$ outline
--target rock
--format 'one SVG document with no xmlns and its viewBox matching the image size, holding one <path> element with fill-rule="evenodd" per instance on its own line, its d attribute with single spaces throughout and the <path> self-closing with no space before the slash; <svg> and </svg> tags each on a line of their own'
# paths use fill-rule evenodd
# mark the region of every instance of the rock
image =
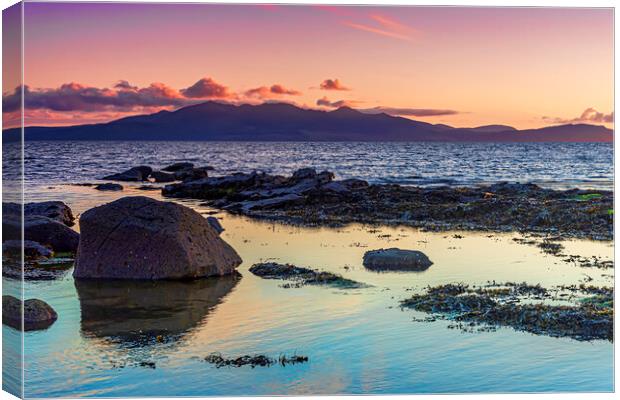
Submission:
<svg viewBox="0 0 620 400">
<path fill-rule="evenodd" d="M 76 252 L 79 240 L 79 234 L 64 224 L 43 216 L 26 216 L 23 221 L 24 239 L 37 242 L 45 246 L 49 246 L 56 252 Z M 8 215 L 3 218 L 3 240 L 21 240 L 21 236 L 22 222 L 20 216 Z"/>
<path fill-rule="evenodd" d="M 185 182 L 188 181 L 196 180 L 208 177 L 208 171 L 212 169 L 212 167 L 199 167 L 195 168 L 185 169 L 174 172 L 174 176 L 176 180 L 180 180 Z"/>
<path fill-rule="evenodd" d="M 359 189 L 366 188 L 370 185 L 366 181 L 358 179 L 348 179 L 344 180 L 338 181 L 333 181 L 321 186 L 321 189 L 335 192 L 340 193 L 348 193 L 354 190 Z"/>
<path fill-rule="evenodd" d="M 173 172 L 177 171 L 182 170 L 192 169 L 194 166 L 194 164 L 189 162 L 177 162 L 162 168 L 162 171 Z"/>
<path fill-rule="evenodd" d="M 487 192 L 492 193 L 498 193 L 502 194 L 511 193 L 527 193 L 532 191 L 536 191 L 541 189 L 540 187 L 534 184 L 530 183 L 526 184 L 522 184 L 518 182 L 515 183 L 503 182 L 491 185 L 487 188 Z"/>
<path fill-rule="evenodd" d="M 23 245 L 24 257 L 30 258 L 51 257 L 53 253 L 50 249 L 44 246 L 39 243 L 29 240 L 24 240 L 23 242 L 19 240 L 8 240 L 2 243 L 2 247 L 3 255 L 9 257 L 21 257 L 22 249 L 22 243 Z"/>
<path fill-rule="evenodd" d="M 277 279 L 293 281 L 295 283 L 282 285 L 286 288 L 298 288 L 307 285 L 325 285 L 344 289 L 363 288 L 368 287 L 368 285 L 345 278 L 340 275 L 325 271 L 312 270 L 308 268 L 295 266 L 291 264 L 282 264 L 271 262 L 255 264 L 248 270 L 255 275 L 265 279 Z"/>
<path fill-rule="evenodd" d="M 161 190 L 161 187 L 153 185 L 154 186 L 148 185 L 143 185 L 139 187 L 137 187 L 137 190 L 150 191 L 157 191 Z"/>
<path fill-rule="evenodd" d="M 150 176 L 154 181 L 155 182 L 162 183 L 166 183 L 173 182 L 176 180 L 175 175 L 166 172 L 158 171 L 155 171 L 151 172 Z"/>
<path fill-rule="evenodd" d="M 241 259 L 232 247 L 222 240 L 206 219 L 192 209 L 175 203 L 158 201 L 147 197 L 124 197 L 113 202 L 86 211 L 80 218 L 81 236 L 74 274 L 74 278 L 147 279 L 179 279 L 226 275 L 234 272 L 236 267 L 241 263 Z"/>
<path fill-rule="evenodd" d="M 37 299 L 29 299 L 24 302 L 23 313 L 23 327 L 25 331 L 40 330 L 45 329 L 52 325 L 56 320 L 58 316 L 54 309 L 44 301 Z M 4 295 L 2 298 L 3 323 L 21 331 L 22 327 L 22 301 L 10 295 Z"/>
<path fill-rule="evenodd" d="M 383 249 L 368 251 L 364 254 L 363 261 L 363 265 L 368 269 L 380 271 L 423 271 L 429 268 L 432 264 L 428 257 L 420 251 L 412 250 L 404 250 L 396 248 Z"/>
<path fill-rule="evenodd" d="M 254 173 L 249 174 L 241 173 L 237 173 L 229 176 L 221 177 L 210 177 L 176 184 L 166 185 L 162 191 L 162 195 L 173 197 L 192 197 L 202 199 L 217 199 L 225 196 L 253 186 L 260 180 L 261 175 Z"/>
<path fill-rule="evenodd" d="M 104 184 L 100 184 L 96 186 L 95 187 L 96 190 L 105 191 L 121 191 L 124 189 L 122 185 L 114 183 L 106 183 Z"/>
<path fill-rule="evenodd" d="M 288 204 L 295 204 L 305 201 L 304 197 L 295 193 L 290 193 L 279 196 L 267 198 L 259 200 L 251 200 L 238 203 L 234 203 L 226 207 L 227 210 L 239 210 L 243 212 L 248 212 L 254 209 L 261 209 L 276 208 Z"/>
<path fill-rule="evenodd" d="M 206 218 L 207 221 L 215 231 L 219 234 L 221 234 L 224 230 L 224 229 L 217 218 L 215 217 L 210 216 Z"/>
<path fill-rule="evenodd" d="M 128 181 L 147 181 L 148 177 L 152 173 L 152 168 L 148 166 L 137 166 L 123 172 L 106 176 L 101 179 L 105 180 Z"/>
<path fill-rule="evenodd" d="M 72 213 L 72 211 L 63 201 L 48 201 L 44 202 L 36 202 L 26 203 L 23 208 L 24 216 L 43 216 L 57 221 L 69 226 L 73 226 L 75 218 Z M 3 203 L 3 216 L 21 216 L 22 209 L 18 203 Z"/>
</svg>

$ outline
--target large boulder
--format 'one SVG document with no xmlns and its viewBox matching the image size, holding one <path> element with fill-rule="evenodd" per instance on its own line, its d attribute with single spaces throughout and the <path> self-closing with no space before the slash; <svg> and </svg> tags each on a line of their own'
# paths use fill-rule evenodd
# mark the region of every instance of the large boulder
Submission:
<svg viewBox="0 0 620 400">
<path fill-rule="evenodd" d="M 23 304 L 23 327 L 25 331 L 39 330 L 49 328 L 57 319 L 57 314 L 51 306 L 42 300 L 36 299 L 28 299 Z M 22 301 L 10 295 L 4 295 L 2 299 L 3 323 L 21 331 L 22 327 Z"/>
<path fill-rule="evenodd" d="M 364 254 L 363 261 L 363 265 L 369 269 L 379 271 L 423 271 L 427 269 L 433 264 L 425 254 L 419 251 L 413 250 L 406 250 L 394 248 L 383 249 L 368 251 Z"/>
<path fill-rule="evenodd" d="M 147 181 L 149 176 L 153 170 L 148 166 L 137 166 L 123 172 L 106 176 L 100 179 L 106 180 L 125 181 Z"/>
<path fill-rule="evenodd" d="M 241 259 L 232 247 L 222 240 L 206 219 L 192 209 L 175 203 L 158 201 L 147 197 L 124 197 L 113 202 L 89 210 L 82 214 L 80 221 L 81 235 L 74 273 L 75 278 L 145 279 L 149 280 L 164 279 L 183 279 L 226 275 L 234 272 L 236 267 L 241 263 Z"/>
<path fill-rule="evenodd" d="M 79 234 L 64 224 L 50 218 L 42 216 L 25 216 L 23 221 L 24 239 L 33 241 L 52 248 L 56 252 L 76 252 L 79 240 Z M 5 215 L 3 218 L 2 230 L 3 228 L 3 240 L 21 240 L 22 221 L 21 216 L 15 215 Z"/>
</svg>

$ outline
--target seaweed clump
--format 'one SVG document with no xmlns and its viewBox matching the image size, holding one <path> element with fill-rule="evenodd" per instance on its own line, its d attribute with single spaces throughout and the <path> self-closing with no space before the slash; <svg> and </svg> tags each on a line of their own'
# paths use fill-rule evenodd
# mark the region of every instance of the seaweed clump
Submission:
<svg viewBox="0 0 620 400">
<path fill-rule="evenodd" d="M 264 367 L 268 367 L 275 364 L 278 364 L 282 366 L 308 362 L 309 358 L 306 356 L 294 355 L 290 356 L 282 355 L 276 359 L 263 355 L 246 355 L 234 358 L 226 358 L 219 353 L 210 353 L 204 360 L 210 364 L 214 364 L 216 368 L 229 367 L 236 367 L 236 368 L 248 365 L 252 368 L 259 366 Z"/>
<path fill-rule="evenodd" d="M 501 285 L 495 284 L 480 288 L 472 288 L 463 284 L 450 284 L 427 288 L 425 293 L 415 295 L 400 302 L 401 306 L 432 314 L 439 318 L 457 321 L 457 327 L 482 325 L 488 328 L 503 326 L 530 333 L 555 337 L 567 337 L 584 341 L 598 339 L 613 341 L 613 289 L 588 287 L 572 288 L 591 297 L 582 297 L 577 303 L 569 305 L 560 304 L 532 303 L 532 299 L 545 299 L 556 300 L 548 290 L 537 285 L 508 283 Z M 527 299 L 531 301 L 523 303 Z"/>
<path fill-rule="evenodd" d="M 307 285 L 325 285 L 345 289 L 360 288 L 367 287 L 367 285 L 356 281 L 345 278 L 340 275 L 324 271 L 313 270 L 308 268 L 295 266 L 291 264 L 281 264 L 272 262 L 255 264 L 248 270 L 253 274 L 266 279 L 275 279 L 288 280 L 293 282 L 282 285 L 285 288 L 298 288 Z"/>
</svg>

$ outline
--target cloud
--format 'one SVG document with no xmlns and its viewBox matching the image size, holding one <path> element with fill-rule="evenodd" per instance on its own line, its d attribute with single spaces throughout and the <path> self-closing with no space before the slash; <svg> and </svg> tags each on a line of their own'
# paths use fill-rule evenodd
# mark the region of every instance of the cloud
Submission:
<svg viewBox="0 0 620 400">
<path fill-rule="evenodd" d="M 389 17 L 376 14 L 372 14 L 367 17 L 371 19 L 362 23 L 358 22 L 347 21 L 341 22 L 346 26 L 359 30 L 383 36 L 401 40 L 409 41 L 413 40 L 415 35 L 418 31 Z"/>
<path fill-rule="evenodd" d="M 362 103 L 361 102 L 353 100 L 346 100 L 330 101 L 327 97 L 323 97 L 323 98 L 317 100 L 316 105 L 319 106 L 327 107 L 332 108 L 349 107 L 353 107 L 360 103 Z"/>
<path fill-rule="evenodd" d="M 338 79 L 325 79 L 320 85 L 320 89 L 325 90 L 333 90 L 346 91 L 351 90 L 351 89 L 342 85 Z"/>
<path fill-rule="evenodd" d="M 263 86 L 248 90 L 244 93 L 247 97 L 268 98 L 278 97 L 285 95 L 293 95 L 297 96 L 302 94 L 301 92 L 293 89 L 288 89 L 279 84 L 275 84 L 270 87 Z"/>
<path fill-rule="evenodd" d="M 602 113 L 591 107 L 585 109 L 579 117 L 569 119 L 554 117 L 543 116 L 542 119 L 550 123 L 564 124 L 573 123 L 614 123 L 614 112 L 607 114 Z"/>
<path fill-rule="evenodd" d="M 358 111 L 369 114 L 374 114 L 385 113 L 390 115 L 401 116 L 427 117 L 438 116 L 455 115 L 460 113 L 454 110 L 446 109 L 429 109 L 409 108 L 387 107 L 380 107 L 376 107 L 368 109 L 359 109 Z"/>
<path fill-rule="evenodd" d="M 28 86 L 23 86 L 25 109 L 45 109 L 53 111 L 80 111 L 93 112 L 111 109 L 124 110 L 130 110 L 141 107 L 181 106 L 187 104 L 187 100 L 176 90 L 161 83 L 153 83 L 149 86 L 144 88 L 133 87 L 126 82 L 121 83 L 122 89 L 96 88 L 73 82 L 64 84 L 57 88 L 45 89 L 32 89 Z M 3 96 L 3 112 L 11 112 L 20 109 L 22 87 L 17 87 L 14 91 Z"/>
<path fill-rule="evenodd" d="M 74 82 L 64 84 L 56 88 L 31 88 L 27 85 L 17 87 L 13 92 L 3 93 L 3 113 L 9 113 L 19 110 L 21 106 L 22 89 L 26 110 L 47 110 L 61 112 L 77 111 L 84 112 L 118 111 L 122 112 L 136 110 L 179 107 L 197 103 L 203 100 L 212 99 L 224 99 L 233 98 L 237 96 L 225 86 L 217 83 L 212 78 L 203 78 L 191 86 L 180 91 L 160 82 L 155 82 L 146 87 L 141 88 L 131 85 L 127 80 L 120 80 L 111 88 L 98 88 Z M 278 85 L 274 85 L 271 89 L 275 92 L 285 89 Z"/>
<path fill-rule="evenodd" d="M 234 94 L 227 87 L 216 82 L 211 77 L 207 77 L 201 79 L 191 86 L 185 89 L 181 89 L 181 93 L 186 97 L 191 98 L 198 98 L 205 99 L 209 98 L 214 99 L 225 99 L 234 97 Z"/>
</svg>

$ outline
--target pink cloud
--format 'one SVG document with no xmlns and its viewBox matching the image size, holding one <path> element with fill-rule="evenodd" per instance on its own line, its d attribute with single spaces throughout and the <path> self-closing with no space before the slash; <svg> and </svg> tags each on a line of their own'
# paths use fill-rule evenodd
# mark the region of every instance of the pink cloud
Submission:
<svg viewBox="0 0 620 400">
<path fill-rule="evenodd" d="M 286 95 L 293 95 L 297 96 L 302 94 L 301 92 L 293 89 L 289 89 L 280 84 L 275 84 L 270 87 L 263 86 L 248 90 L 244 93 L 247 97 L 270 98 Z"/>
<path fill-rule="evenodd" d="M 343 22 L 344 25 L 355 29 L 364 31 L 387 37 L 408 41 L 412 40 L 417 32 L 416 30 L 389 17 L 375 14 L 368 15 L 371 21 L 358 22 L 346 21 Z"/>
<path fill-rule="evenodd" d="M 211 77 L 207 77 L 201 79 L 191 86 L 185 89 L 181 89 L 181 93 L 187 98 L 216 99 L 234 98 L 234 94 L 225 86 L 216 82 Z"/>
<path fill-rule="evenodd" d="M 351 89 L 342 85 L 339 79 L 325 79 L 320 85 L 320 89 L 325 90 L 333 90 L 346 91 L 351 90 Z"/>
<path fill-rule="evenodd" d="M 349 107 L 353 107 L 362 102 L 358 101 L 352 100 L 346 100 L 330 101 L 327 97 L 323 97 L 323 98 L 317 100 L 316 105 L 319 106 L 327 107 L 332 108 Z"/>
<path fill-rule="evenodd" d="M 576 123 L 614 123 L 614 112 L 607 114 L 602 113 L 591 107 L 589 107 L 578 117 L 568 119 L 556 117 L 543 116 L 542 119 L 548 122 L 553 123 L 561 124 Z"/>
</svg>

